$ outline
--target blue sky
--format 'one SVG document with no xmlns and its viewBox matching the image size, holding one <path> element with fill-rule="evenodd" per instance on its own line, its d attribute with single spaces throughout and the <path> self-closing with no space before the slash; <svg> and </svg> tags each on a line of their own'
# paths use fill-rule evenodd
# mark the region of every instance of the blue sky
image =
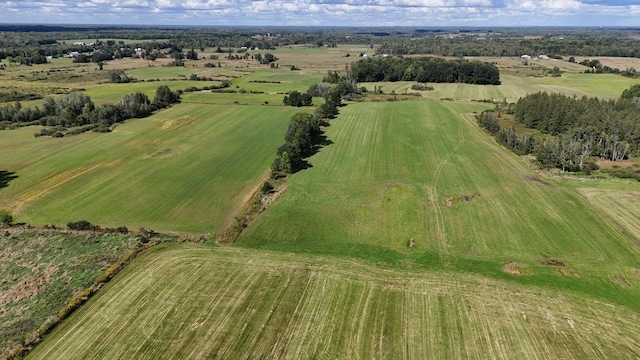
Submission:
<svg viewBox="0 0 640 360">
<path fill-rule="evenodd" d="M 0 14 L 0 23 L 116 24 L 189 25 L 328 26 L 636 26 L 640 27 L 640 0 L 402 0 L 398 1 L 384 0 L 263 0 L 259 1 L 235 0 L 0 0 L 3 10 Z"/>
</svg>

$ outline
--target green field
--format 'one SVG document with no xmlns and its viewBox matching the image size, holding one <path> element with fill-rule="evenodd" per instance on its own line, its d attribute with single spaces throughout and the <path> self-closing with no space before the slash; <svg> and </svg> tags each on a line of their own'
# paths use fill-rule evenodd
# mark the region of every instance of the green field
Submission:
<svg viewBox="0 0 640 360">
<path fill-rule="evenodd" d="M 188 67 L 167 67 L 155 66 L 153 67 L 149 67 L 134 69 L 127 70 L 126 74 L 138 80 L 162 79 L 173 78 L 183 78 L 188 77 L 192 74 L 197 74 L 201 69 L 195 69 Z"/>
<path fill-rule="evenodd" d="M 0 148 L 5 155 L 2 166 L 18 175 L 0 194 L 0 207 L 12 210 L 17 219 L 35 225 L 54 224 L 61 225 L 82 219 L 106 226 L 150 227 L 157 231 L 216 232 L 233 210 L 258 186 L 282 140 L 283 135 L 290 118 L 299 108 L 246 106 L 236 107 L 190 104 L 180 104 L 146 119 L 133 120 L 119 126 L 113 133 L 98 135 L 90 133 L 62 139 L 37 139 L 33 137 L 34 128 L 0 132 Z"/>
<path fill-rule="evenodd" d="M 412 101 L 399 103 L 373 103 L 349 105 L 327 131 L 328 138 L 335 142 L 311 159 L 312 168 L 291 178 L 288 189 L 271 208 L 249 226 L 239 239 L 240 246 L 350 256 L 386 266 L 454 269 L 498 277 L 503 275 L 502 264 L 513 262 L 527 275 L 519 280 L 559 288 L 576 290 L 588 296 L 604 297 L 639 309 L 635 300 L 640 282 L 636 275 L 640 249 L 635 241 L 614 228 L 587 205 L 580 194 L 562 184 L 541 179 L 515 156 L 496 144 L 470 121 L 457 114 L 480 109 L 480 105 Z M 542 265 L 548 257 L 561 261 L 565 267 Z M 630 288 L 618 288 L 618 278 L 629 279 Z M 417 246 L 409 250 L 408 241 L 415 238 Z"/>
<path fill-rule="evenodd" d="M 131 94 L 138 92 L 142 92 L 148 96 L 151 101 L 154 98 L 157 88 L 164 85 L 168 86 L 173 91 L 185 89 L 191 87 L 201 88 L 211 86 L 218 86 L 221 82 L 213 81 L 200 81 L 178 80 L 176 81 L 139 82 L 128 84 L 116 84 L 110 83 L 97 85 L 87 90 L 85 94 L 89 95 L 96 104 L 107 103 L 116 103 L 125 96 Z"/>
<path fill-rule="evenodd" d="M 580 97 L 585 96 L 612 99 L 620 97 L 623 91 L 636 84 L 636 80 L 612 74 L 579 74 L 567 73 L 559 77 L 526 77 L 501 74 L 501 85 L 493 85 L 481 86 L 455 83 L 451 84 L 445 83 L 429 84 L 434 87 L 434 91 L 416 91 L 410 89 L 412 82 L 397 82 L 363 83 L 371 92 L 374 86 L 381 86 L 385 94 L 395 93 L 400 94 L 407 92 L 411 93 L 419 92 L 423 97 L 436 100 L 444 99 L 463 100 L 485 100 L 501 101 L 505 99 L 510 102 L 516 102 L 519 98 L 531 93 L 541 92 L 560 93 L 570 96 Z"/>
<path fill-rule="evenodd" d="M 335 258 L 195 245 L 185 245 L 155 250 L 139 259 L 59 328 L 29 355 L 28 359 L 64 358 L 69 359 L 104 358 L 170 359 L 181 358 L 199 359 L 222 358 L 335 359 L 373 358 L 394 359 L 455 359 L 623 358 L 633 358 L 640 350 L 636 340 L 640 334 L 638 314 L 626 308 L 540 288 L 502 282 L 471 274 L 462 275 L 445 271 L 395 271 Z"/>
<path fill-rule="evenodd" d="M 501 146 L 477 126 L 473 114 L 495 106 L 481 100 L 514 101 L 529 93 L 543 91 L 614 99 L 638 80 L 605 74 L 564 73 L 561 77 L 543 77 L 544 69 L 511 68 L 502 75 L 502 85 L 437 84 L 407 101 L 390 101 L 410 90 L 411 82 L 358 84 L 385 91 L 347 104 L 325 129 L 326 142 L 308 161 L 309 167 L 287 178 L 284 192 L 250 223 L 233 246 L 214 246 L 215 235 L 231 222 L 266 178 L 291 116 L 299 111 L 314 112 L 314 108 L 282 107 L 283 95 L 293 90 L 304 92 L 330 69 L 341 70 L 368 46 L 336 47 L 289 46 L 274 51 L 281 68 L 258 65 L 241 69 L 226 59 L 222 68 L 205 68 L 201 60 L 184 67 L 149 67 L 141 60 L 107 63 L 140 80 L 162 80 L 110 85 L 90 76 L 105 76 L 94 69 L 76 68 L 78 83 L 96 103 L 112 103 L 138 90 L 152 98 L 158 85 L 167 85 L 173 90 L 218 85 L 220 81 L 188 81 L 189 74 L 231 80 L 230 93 L 192 92 L 182 94 L 182 102 L 144 119 L 128 120 L 107 134 L 87 133 L 57 139 L 33 136 L 40 126 L 0 132 L 0 169 L 12 175 L 0 190 L 0 208 L 11 211 L 16 221 L 41 226 L 85 219 L 97 225 L 204 235 L 211 243 L 160 245 L 139 258 L 58 328 L 28 356 L 35 359 L 144 358 L 425 359 L 459 359 L 636 358 L 640 352 L 640 212 L 638 182 L 608 179 L 606 173 L 589 178 L 542 172 Z M 10 68 L 7 86 L 36 88 L 28 76 L 64 76 L 64 72 L 39 73 Z M 300 71 L 289 71 L 288 63 L 302 67 Z M 54 87 L 54 80 L 37 86 Z M 14 263 L 9 271 L 23 271 Z"/>
<path fill-rule="evenodd" d="M 292 71 L 288 69 L 270 69 L 268 70 L 261 70 L 233 80 L 232 86 L 237 86 L 244 89 L 252 91 L 259 91 L 271 93 L 287 93 L 294 90 L 305 92 L 312 85 L 322 81 L 323 74 L 313 73 L 310 75 L 305 72 L 297 71 Z"/>
<path fill-rule="evenodd" d="M 326 136 L 333 142 L 309 160 L 312 167 L 289 178 L 287 191 L 244 230 L 236 247 L 182 245 L 156 249 L 138 260 L 30 354 L 30 358 L 184 358 L 408 358 L 612 358 L 633 358 L 640 350 L 637 345 L 640 289 L 639 246 L 624 230 L 626 225 L 612 226 L 611 218 L 597 213 L 581 193 L 563 183 L 540 178 L 517 157 L 496 144 L 463 114 L 484 109 L 486 105 L 425 101 L 349 104 L 327 129 Z M 408 247 L 410 238 L 416 239 L 416 247 Z"/>
</svg>

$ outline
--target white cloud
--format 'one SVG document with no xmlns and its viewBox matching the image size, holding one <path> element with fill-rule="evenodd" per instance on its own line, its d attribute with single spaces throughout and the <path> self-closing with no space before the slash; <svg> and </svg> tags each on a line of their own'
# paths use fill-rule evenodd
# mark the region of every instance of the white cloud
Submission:
<svg viewBox="0 0 640 360">
<path fill-rule="evenodd" d="M 131 14 L 135 12 L 141 15 L 135 19 L 143 24 L 198 24 L 275 25 L 408 25 L 412 26 L 477 25 L 497 26 L 526 25 L 580 25 L 579 21 L 590 21 L 589 25 L 635 25 L 640 11 L 640 4 L 628 5 L 632 0 L 609 1 L 601 0 L 594 5 L 594 0 L 494 0 L 261 0 L 255 1 L 243 0 L 47 0 L 6 1 L 0 0 L 5 6 L 5 12 L 0 14 L 0 22 L 7 23 L 16 22 L 22 12 L 29 15 L 25 21 L 56 22 L 117 23 L 120 16 L 129 23 Z"/>
<path fill-rule="evenodd" d="M 517 10 L 523 10 L 527 11 L 540 10 L 544 11 L 547 10 L 576 10 L 582 8 L 582 2 L 575 0 L 515 0 L 513 3 L 508 5 L 509 8 Z"/>
</svg>

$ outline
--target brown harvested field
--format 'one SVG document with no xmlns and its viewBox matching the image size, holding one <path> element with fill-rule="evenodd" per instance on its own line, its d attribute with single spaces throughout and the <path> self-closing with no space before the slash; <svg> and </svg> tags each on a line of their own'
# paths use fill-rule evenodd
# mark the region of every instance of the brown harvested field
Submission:
<svg viewBox="0 0 640 360">
<path fill-rule="evenodd" d="M 606 57 L 595 56 L 591 57 L 575 57 L 576 62 L 580 62 L 586 60 L 599 60 L 603 65 L 618 69 L 623 70 L 631 68 L 635 68 L 636 70 L 640 70 L 640 58 L 622 57 Z"/>
</svg>

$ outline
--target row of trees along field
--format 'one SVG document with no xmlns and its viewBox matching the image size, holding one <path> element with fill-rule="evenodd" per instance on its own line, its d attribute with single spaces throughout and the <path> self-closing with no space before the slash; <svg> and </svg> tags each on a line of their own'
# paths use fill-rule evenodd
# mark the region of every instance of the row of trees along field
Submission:
<svg viewBox="0 0 640 360">
<path fill-rule="evenodd" d="M 292 118 L 285 136 L 285 143 L 278 148 L 275 159 L 271 166 L 272 177 L 277 177 L 283 174 L 290 174 L 304 168 L 305 163 L 304 159 L 313 153 L 322 132 L 321 125 L 326 124 L 326 120 L 334 118 L 338 115 L 338 107 L 342 106 L 342 99 L 343 95 L 353 96 L 353 93 L 358 91 L 355 86 L 348 86 L 348 81 L 344 79 L 337 85 L 330 87 L 323 83 L 312 85 L 309 89 L 306 95 L 310 96 L 324 96 L 325 102 L 317 108 L 314 114 L 304 113 L 296 113 Z"/>
<path fill-rule="evenodd" d="M 508 107 L 507 112 L 513 113 L 516 122 L 547 135 L 539 137 L 528 134 L 518 134 L 513 128 L 501 129 L 494 111 L 486 111 L 477 117 L 479 125 L 495 136 L 498 142 L 520 154 L 533 153 L 541 164 L 547 168 L 556 167 L 566 171 L 591 171 L 595 165 L 588 160 L 593 157 L 614 161 L 618 161 L 634 156 L 640 155 L 640 85 L 635 85 L 625 91 L 618 100 L 604 100 L 584 97 L 580 98 L 570 97 L 560 94 L 542 92 L 528 95 L 518 100 L 516 104 Z"/>
<path fill-rule="evenodd" d="M 434 57 L 414 58 L 382 57 L 372 58 L 362 59 L 352 64 L 350 72 L 353 79 L 359 82 L 400 81 L 408 81 L 442 83 L 462 83 L 488 85 L 500 85 L 500 73 L 496 66 L 485 62 L 460 60 L 448 60 Z"/>
<path fill-rule="evenodd" d="M 149 99 L 147 95 L 140 92 L 124 96 L 117 104 L 107 104 L 95 106 L 90 97 L 80 92 L 74 92 L 59 98 L 45 97 L 42 109 L 38 107 L 31 107 L 23 108 L 19 102 L 0 107 L 0 129 L 8 129 L 20 126 L 38 125 L 50 127 L 41 130 L 36 136 L 52 136 L 59 137 L 65 134 L 76 134 L 91 130 L 99 132 L 108 132 L 111 125 L 128 119 L 146 117 L 156 110 L 164 108 L 180 101 L 179 93 L 171 91 L 167 85 L 157 87 L 153 102 Z"/>
</svg>

